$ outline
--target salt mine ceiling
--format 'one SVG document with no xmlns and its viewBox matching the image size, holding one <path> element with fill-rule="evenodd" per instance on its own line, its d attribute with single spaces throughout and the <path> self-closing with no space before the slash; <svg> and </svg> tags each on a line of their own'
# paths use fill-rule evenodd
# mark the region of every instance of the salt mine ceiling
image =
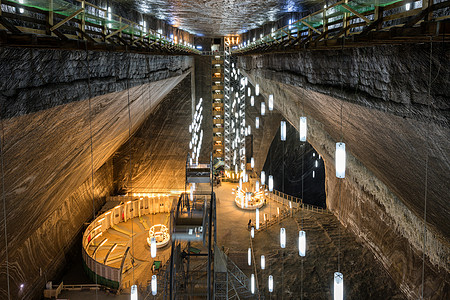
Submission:
<svg viewBox="0 0 450 300">
<path fill-rule="evenodd" d="M 305 11 L 313 5 L 320 2 L 316 0 L 205 0 L 121 0 L 117 1 L 122 4 L 128 9 L 132 9 L 144 14 L 148 14 L 164 20 L 176 27 L 201 36 L 220 36 L 234 34 L 239 34 L 248 30 L 259 27 L 268 22 L 275 21 L 281 17 L 286 13 L 292 13 Z"/>
</svg>

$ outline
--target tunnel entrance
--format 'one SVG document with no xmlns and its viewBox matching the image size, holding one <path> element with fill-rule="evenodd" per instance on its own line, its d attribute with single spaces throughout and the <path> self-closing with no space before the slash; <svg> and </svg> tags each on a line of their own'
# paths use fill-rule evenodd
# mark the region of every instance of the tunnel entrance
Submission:
<svg viewBox="0 0 450 300">
<path fill-rule="evenodd" d="M 280 134 L 280 130 L 278 130 L 271 143 L 265 162 L 263 169 L 267 174 L 273 175 L 274 179 L 274 189 L 295 197 L 302 198 L 302 175 L 303 177 L 303 198 L 305 203 L 314 205 L 326 208 L 325 177 L 325 171 L 323 159 L 312 146 L 307 142 L 300 142 L 298 132 L 289 122 L 287 122 L 286 135 L 286 141 L 281 141 Z"/>
</svg>

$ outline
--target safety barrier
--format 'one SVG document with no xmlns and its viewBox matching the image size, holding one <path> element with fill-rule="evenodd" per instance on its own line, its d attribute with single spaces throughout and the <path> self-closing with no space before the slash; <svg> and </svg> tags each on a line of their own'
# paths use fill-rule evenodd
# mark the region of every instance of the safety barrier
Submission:
<svg viewBox="0 0 450 300">
<path fill-rule="evenodd" d="M 119 223 L 124 222 L 136 217 L 140 217 L 147 214 L 168 212 L 172 209 L 173 199 L 167 195 L 163 197 L 142 197 L 136 200 L 132 200 L 136 197 L 126 196 L 112 196 L 107 199 L 110 201 L 115 200 L 119 200 L 123 203 L 101 214 L 88 226 L 83 235 L 82 242 L 82 250 L 83 266 L 89 277 L 97 283 L 118 290 L 122 280 L 122 271 L 129 247 L 119 257 L 121 261 L 120 267 L 112 267 L 105 264 L 109 254 L 115 250 L 117 244 L 112 245 L 109 249 L 108 254 L 105 258 L 103 263 L 95 260 L 95 254 L 98 249 L 106 243 L 107 239 L 100 240 L 103 233 L 110 228 Z M 96 246 L 92 252 L 90 246 Z M 99 240 L 99 242 L 94 243 L 95 240 Z"/>
</svg>

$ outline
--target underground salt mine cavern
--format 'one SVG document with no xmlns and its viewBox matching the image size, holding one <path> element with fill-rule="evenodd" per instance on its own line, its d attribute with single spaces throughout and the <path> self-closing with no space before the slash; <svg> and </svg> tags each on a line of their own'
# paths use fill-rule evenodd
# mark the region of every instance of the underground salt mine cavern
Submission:
<svg viewBox="0 0 450 300">
<path fill-rule="evenodd" d="M 302 0 L 0 0 L 0 160 L 1 164 L 0 237 L 0 299 L 142 300 L 147 299 L 376 299 L 450 299 L 450 0 Z"/>
</svg>

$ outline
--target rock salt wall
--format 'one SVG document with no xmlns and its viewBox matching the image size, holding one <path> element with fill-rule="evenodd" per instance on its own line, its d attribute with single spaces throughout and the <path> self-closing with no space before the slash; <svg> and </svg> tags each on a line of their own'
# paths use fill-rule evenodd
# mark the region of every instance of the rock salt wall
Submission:
<svg viewBox="0 0 450 300">
<path fill-rule="evenodd" d="M 301 52 L 297 54 L 241 57 L 240 64 L 252 81 L 260 83 L 263 94 L 275 94 L 275 107 L 298 129 L 298 120 L 303 109 L 308 117 L 308 140 L 324 158 L 326 173 L 327 206 L 336 214 L 341 214 L 341 222 L 358 235 L 380 260 L 403 292 L 410 298 L 417 298 L 420 292 L 422 267 L 424 183 L 425 157 L 429 152 L 428 177 L 427 216 L 428 227 L 426 248 L 425 295 L 430 299 L 442 299 L 448 296 L 449 285 L 448 278 L 450 250 L 449 245 L 450 227 L 448 223 L 449 213 L 448 201 L 450 168 L 448 158 L 450 154 L 448 107 L 449 87 L 445 83 L 448 79 L 448 54 L 434 44 L 432 63 L 433 83 L 431 87 L 432 114 L 426 107 L 428 84 L 429 48 L 423 45 L 413 46 L 389 46 L 331 51 Z M 340 183 L 335 176 L 334 161 L 335 143 L 341 139 L 341 108 L 342 112 L 342 137 L 347 149 L 347 167 L 346 178 Z M 342 192 L 339 198 L 339 183 L 342 184 Z"/>
</svg>

